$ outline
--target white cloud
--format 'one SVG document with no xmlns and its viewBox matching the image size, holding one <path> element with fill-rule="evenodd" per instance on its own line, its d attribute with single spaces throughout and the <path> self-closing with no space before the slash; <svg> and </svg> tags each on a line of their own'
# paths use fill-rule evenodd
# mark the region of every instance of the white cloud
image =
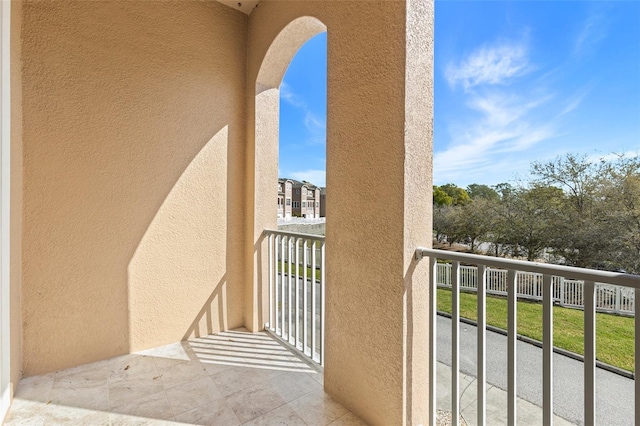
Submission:
<svg viewBox="0 0 640 426">
<path fill-rule="evenodd" d="M 579 90 L 573 94 L 566 97 L 563 109 L 560 111 L 559 116 L 565 115 L 573 111 L 581 105 L 584 100 L 589 94 L 592 90 L 593 84 L 589 83 Z"/>
<path fill-rule="evenodd" d="M 587 156 L 588 161 L 592 163 L 598 163 L 601 161 L 613 161 L 617 160 L 621 158 L 634 158 L 640 156 L 640 150 L 626 150 L 628 151 L 609 153 L 604 155 L 600 154 L 594 154 Z"/>
<path fill-rule="evenodd" d="M 306 102 L 299 96 L 293 92 L 291 87 L 283 81 L 280 87 L 280 97 L 292 106 L 306 110 L 308 109 Z"/>
<path fill-rule="evenodd" d="M 322 187 L 326 186 L 326 170 L 307 169 L 307 170 L 291 172 L 288 176 L 294 179 L 301 181 L 306 181 L 311 183 L 317 186 Z"/>
<path fill-rule="evenodd" d="M 466 119 L 462 122 L 458 121 L 455 128 L 451 128 L 451 142 L 447 150 L 434 153 L 434 176 L 437 181 L 456 181 L 462 176 L 469 177 L 470 173 L 480 176 L 484 173 L 493 170 L 520 172 L 521 163 L 506 159 L 511 157 L 510 153 L 521 152 L 529 149 L 541 142 L 556 136 L 556 132 L 551 121 L 536 118 L 536 112 L 548 103 L 552 96 L 546 95 L 535 98 L 529 96 L 521 97 L 512 94 L 508 96 L 498 92 L 490 92 L 484 96 L 472 95 L 466 105 L 482 115 L 477 119 Z"/>
<path fill-rule="evenodd" d="M 294 107 L 304 111 L 304 125 L 308 133 L 307 137 L 303 141 L 303 143 L 308 146 L 325 145 L 326 135 L 326 121 L 322 119 L 312 112 L 308 105 L 300 96 L 293 92 L 292 88 L 283 81 L 280 87 L 280 94 L 281 98 Z"/>
<path fill-rule="evenodd" d="M 466 91 L 475 86 L 482 85 L 500 85 L 507 84 L 512 78 L 528 73 L 531 68 L 528 57 L 528 52 L 524 42 L 500 42 L 492 46 L 486 45 L 475 50 L 465 59 L 458 64 L 448 64 L 444 76 L 452 87 L 461 84 Z"/>
<path fill-rule="evenodd" d="M 304 122 L 305 126 L 309 129 L 325 129 L 326 125 L 324 121 L 319 118 L 314 114 L 310 111 L 307 110 L 305 115 Z"/>
<path fill-rule="evenodd" d="M 581 25 L 580 29 L 576 35 L 574 42 L 574 55 L 578 55 L 589 54 L 598 48 L 607 35 L 609 24 L 601 7 L 592 7 L 588 16 Z"/>
</svg>

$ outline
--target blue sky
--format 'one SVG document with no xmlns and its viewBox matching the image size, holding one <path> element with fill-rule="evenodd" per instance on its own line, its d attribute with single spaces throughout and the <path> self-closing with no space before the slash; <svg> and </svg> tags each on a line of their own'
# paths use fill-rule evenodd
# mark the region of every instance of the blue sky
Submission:
<svg viewBox="0 0 640 426">
<path fill-rule="evenodd" d="M 280 88 L 280 111 L 279 176 L 301 180 L 306 180 L 318 186 L 325 186 L 326 152 L 326 33 L 321 33 L 310 40 L 298 51 L 288 68 Z"/>
<path fill-rule="evenodd" d="M 486 1 L 456 1 L 436 0 L 435 57 L 434 184 L 454 183 L 462 187 L 472 183 L 493 184 L 527 178 L 530 164 L 533 160 L 545 161 L 570 152 L 589 155 L 595 159 L 611 153 L 640 154 L 640 1 Z M 310 181 L 324 186 L 326 117 L 326 33 L 309 41 L 294 58 L 281 87 L 280 175 Z"/>
</svg>

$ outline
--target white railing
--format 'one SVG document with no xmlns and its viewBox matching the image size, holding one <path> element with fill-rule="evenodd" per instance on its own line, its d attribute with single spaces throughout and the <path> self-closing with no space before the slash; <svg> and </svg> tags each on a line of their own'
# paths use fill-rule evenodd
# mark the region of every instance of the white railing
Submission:
<svg viewBox="0 0 640 426">
<path fill-rule="evenodd" d="M 448 274 L 452 290 L 452 349 L 451 381 L 452 425 L 459 426 L 460 402 L 459 351 L 460 297 L 461 283 L 466 275 L 475 275 L 469 282 L 474 282 L 477 293 L 477 424 L 486 425 L 486 294 L 492 290 L 487 284 L 492 280 L 503 284 L 508 300 L 508 334 L 507 413 L 509 425 L 516 425 L 516 390 L 517 290 L 521 283 L 517 277 L 523 273 L 537 274 L 535 281 L 543 307 L 543 379 L 543 425 L 553 425 L 553 302 L 556 295 L 553 283 L 555 276 L 582 283 L 575 291 L 584 308 L 584 424 L 594 426 L 596 417 L 596 337 L 595 333 L 596 293 L 596 282 L 617 286 L 634 291 L 636 296 L 640 296 L 640 276 L 554 265 L 450 252 L 440 250 L 417 248 L 415 258 L 429 257 L 432 277 L 429 290 L 430 322 L 430 351 L 429 355 L 430 371 L 429 384 L 430 424 L 436 424 L 436 338 L 437 284 L 442 276 Z M 640 424 L 640 380 L 635 380 L 635 424 Z M 635 317 L 635 353 L 640 355 L 640 312 Z M 451 261 L 451 270 L 437 268 L 438 260 Z M 635 372 L 640 371 L 640 356 L 635 356 Z M 477 269 L 472 272 L 460 262 L 477 265 Z M 504 269 L 506 273 L 498 272 L 493 268 Z M 493 273 L 500 278 L 491 278 Z"/>
<path fill-rule="evenodd" d="M 325 263 L 325 240 L 323 236 L 270 230 L 265 230 L 268 247 L 269 322 L 265 324 L 265 328 L 289 344 L 305 357 L 322 366 L 324 362 L 324 337 Z"/>
<path fill-rule="evenodd" d="M 634 294 L 633 289 L 599 282 L 595 284 L 596 311 L 626 315 L 633 315 L 635 311 Z M 560 276 L 552 276 L 553 292 L 553 302 L 559 306 L 582 309 L 584 305 L 584 281 L 568 279 Z M 542 301 L 543 274 L 523 271 L 518 271 L 517 276 L 517 298 Z M 486 268 L 487 280 L 486 293 L 503 296 L 507 296 L 508 269 Z M 460 289 L 477 292 L 477 267 L 460 265 Z M 451 263 L 437 263 L 437 285 L 443 287 L 451 288 Z"/>
</svg>

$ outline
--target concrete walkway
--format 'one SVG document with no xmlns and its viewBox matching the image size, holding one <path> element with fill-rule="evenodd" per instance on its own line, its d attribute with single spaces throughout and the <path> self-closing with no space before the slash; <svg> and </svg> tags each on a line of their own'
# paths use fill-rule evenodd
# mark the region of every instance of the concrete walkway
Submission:
<svg viewBox="0 0 640 426">
<path fill-rule="evenodd" d="M 477 426 L 477 383 L 475 377 L 460 373 L 460 380 L 460 404 L 462 417 L 469 426 Z M 507 425 L 507 392 L 497 387 L 487 384 L 486 401 L 486 425 Z M 437 409 L 451 412 L 451 367 L 439 362 L 437 368 Z M 519 397 L 517 403 L 517 424 L 522 425 L 539 425 L 543 423 L 543 413 L 541 408 Z M 556 415 L 554 419 L 554 426 L 568 426 L 574 424 Z"/>
<path fill-rule="evenodd" d="M 634 381 L 601 369 L 596 370 L 596 403 L 597 425 L 634 425 Z M 583 418 L 584 385 L 583 380 L 583 363 L 559 354 L 554 354 L 554 413 L 572 424 L 583 425 Z M 531 404 L 531 416 L 535 408 L 542 416 L 542 350 L 535 345 L 517 341 L 517 371 L 518 397 L 522 399 L 518 404 L 518 421 L 523 416 L 520 424 L 542 424 L 534 417 L 529 417 L 527 406 Z M 507 337 L 501 334 L 487 331 L 487 424 L 506 424 L 507 355 Z M 460 327 L 460 350 L 461 386 L 463 415 L 468 424 L 475 424 L 475 405 L 476 345 L 477 327 L 462 323 Z M 437 339 L 438 361 L 443 363 L 443 368 L 451 365 L 451 320 L 445 317 L 437 316 Z M 441 374 L 439 368 L 438 393 L 450 392 L 445 388 L 441 390 L 440 383 L 450 383 L 440 381 L 440 375 L 444 381 L 451 373 L 446 371 Z M 445 408 L 450 411 L 450 398 L 441 401 Z M 473 383 L 463 392 L 464 388 L 473 381 Z M 488 417 L 495 411 L 496 417 Z"/>
</svg>

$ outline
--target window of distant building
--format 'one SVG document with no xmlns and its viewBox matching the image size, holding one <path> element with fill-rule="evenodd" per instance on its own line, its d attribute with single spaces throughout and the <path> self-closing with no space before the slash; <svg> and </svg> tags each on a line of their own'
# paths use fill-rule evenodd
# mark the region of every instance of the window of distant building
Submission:
<svg viewBox="0 0 640 426">
<path fill-rule="evenodd" d="M 300 204 L 299 206 L 299 202 L 295 201 L 293 203 L 293 208 L 299 208 Z"/>
<path fill-rule="evenodd" d="M 289 206 L 291 205 L 291 201 L 288 197 L 286 200 L 286 205 Z"/>
</svg>

